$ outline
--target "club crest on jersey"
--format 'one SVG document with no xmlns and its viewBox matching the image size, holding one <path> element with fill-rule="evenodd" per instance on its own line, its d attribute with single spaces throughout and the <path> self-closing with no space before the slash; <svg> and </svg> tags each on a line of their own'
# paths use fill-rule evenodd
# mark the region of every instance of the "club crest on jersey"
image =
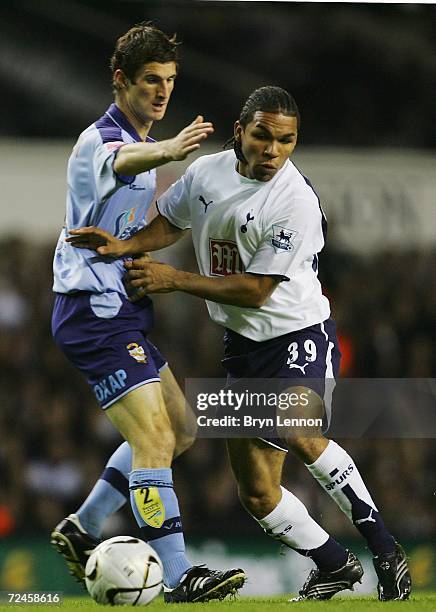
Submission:
<svg viewBox="0 0 436 612">
<path fill-rule="evenodd" d="M 232 241 L 210 238 L 210 269 L 211 275 L 220 276 L 226 276 L 234 274 L 239 274 L 244 273 L 245 269 L 239 253 L 237 244 Z"/>
<path fill-rule="evenodd" d="M 134 207 L 122 212 L 117 218 L 115 222 L 115 229 L 114 234 L 119 237 L 125 228 L 135 220 L 136 207 Z"/>
<path fill-rule="evenodd" d="M 248 230 L 248 226 L 249 222 L 254 220 L 255 216 L 250 214 L 254 211 L 252 209 L 250 212 L 246 214 L 246 222 L 240 226 L 240 230 L 242 233 L 246 233 Z"/>
<path fill-rule="evenodd" d="M 129 351 L 129 355 L 139 363 L 143 363 L 143 364 L 147 363 L 147 357 L 145 353 L 144 348 L 136 343 L 131 343 L 126 346 L 126 349 Z"/>
<path fill-rule="evenodd" d="M 273 225 L 272 230 L 273 234 L 271 240 L 271 245 L 275 248 L 276 252 L 281 251 L 292 251 L 294 247 L 293 242 L 298 232 L 278 225 Z"/>
</svg>

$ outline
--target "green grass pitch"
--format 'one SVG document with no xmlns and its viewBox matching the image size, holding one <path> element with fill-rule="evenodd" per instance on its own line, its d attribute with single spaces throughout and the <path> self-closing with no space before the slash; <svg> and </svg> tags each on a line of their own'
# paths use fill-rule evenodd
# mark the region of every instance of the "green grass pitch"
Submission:
<svg viewBox="0 0 436 612">
<path fill-rule="evenodd" d="M 158 612 L 171 610 L 182 612 L 202 612 L 206 610 L 213 612 L 262 612 L 292 610 L 290 609 L 314 612 L 332 611 L 339 609 L 344 612 L 363 612 L 379 610 L 407 612 L 436 611 L 436 594 L 429 593 L 413 594 L 410 601 L 380 602 L 374 597 L 336 597 L 329 601 L 323 602 L 302 602 L 293 604 L 288 602 L 289 595 L 271 598 L 256 597 L 256 598 L 241 597 L 232 600 L 218 601 L 212 601 L 208 603 L 186 604 L 178 604 L 174 610 L 174 605 L 168 607 L 160 597 L 146 608 L 148 612 Z M 10 611 L 16 609 L 31 611 L 50 611 L 59 610 L 63 612 L 92 610 L 95 612 L 99 609 L 110 609 L 98 605 L 88 597 L 66 598 L 61 605 L 0 605 L 0 611 Z M 140 608 L 132 606 L 123 606 L 123 610 Z"/>
</svg>

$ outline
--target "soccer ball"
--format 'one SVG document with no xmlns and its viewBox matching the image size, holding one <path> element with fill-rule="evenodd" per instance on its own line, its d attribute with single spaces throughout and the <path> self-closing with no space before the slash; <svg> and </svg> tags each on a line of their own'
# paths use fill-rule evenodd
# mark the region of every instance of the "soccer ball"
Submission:
<svg viewBox="0 0 436 612">
<path fill-rule="evenodd" d="M 128 536 L 117 536 L 103 542 L 96 547 L 88 559 L 85 570 L 85 580 L 88 591 L 92 598 L 99 604 L 120 605 L 145 605 L 151 602 L 160 592 L 163 580 L 163 570 L 161 561 L 155 551 L 145 542 L 136 538 Z"/>
</svg>

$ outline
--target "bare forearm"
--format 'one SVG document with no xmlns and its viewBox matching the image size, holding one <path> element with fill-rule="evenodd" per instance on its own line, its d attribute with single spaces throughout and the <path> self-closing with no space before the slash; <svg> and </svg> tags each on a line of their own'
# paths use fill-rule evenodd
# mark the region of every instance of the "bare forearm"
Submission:
<svg viewBox="0 0 436 612">
<path fill-rule="evenodd" d="M 181 131 L 178 135 L 173 138 L 156 143 L 144 142 L 127 144 L 121 147 L 118 152 L 114 164 L 114 170 L 119 174 L 127 176 L 133 176 L 172 161 L 181 160 L 185 159 L 188 155 L 199 148 L 201 143 L 207 136 L 213 132 L 213 125 L 209 122 L 204 122 L 202 115 L 198 117 Z"/>
<path fill-rule="evenodd" d="M 178 270 L 174 277 L 174 289 L 180 291 L 199 297 L 219 303 L 248 308 L 260 308 L 269 296 L 270 292 L 266 292 L 257 280 L 252 275 L 233 275 L 222 278 L 212 278 L 193 273 Z"/>
<path fill-rule="evenodd" d="M 127 176 L 134 176 L 138 174 L 160 166 L 173 160 L 168 146 L 168 141 L 163 141 L 154 143 L 143 142 L 130 144 L 121 147 L 114 162 L 114 170 L 119 174 Z"/>
<path fill-rule="evenodd" d="M 126 264 L 128 285 L 135 289 L 140 288 L 146 293 L 164 293 L 181 291 L 208 300 L 223 304 L 232 305 L 245 308 L 261 308 L 283 278 L 279 276 L 261 275 L 247 273 L 241 274 L 235 274 L 222 278 L 204 276 L 176 269 L 169 265 L 157 261 L 145 262 L 136 259 Z"/>
<path fill-rule="evenodd" d="M 94 249 L 98 254 L 114 257 L 123 257 L 145 252 L 159 250 L 174 243 L 184 235 L 185 231 L 178 228 L 171 224 L 165 217 L 158 215 L 149 225 L 127 240 L 120 240 L 108 232 L 100 228 L 93 226 L 70 230 L 70 234 L 65 240 L 76 248 Z"/>
<path fill-rule="evenodd" d="M 167 221 L 165 217 L 159 215 L 153 219 L 150 225 L 144 228 L 131 237 L 129 240 L 123 241 L 124 245 L 124 255 L 133 255 L 140 252 L 154 251 L 162 249 L 174 243 L 182 237 L 186 232 L 186 230 L 182 230 L 174 226 Z"/>
</svg>

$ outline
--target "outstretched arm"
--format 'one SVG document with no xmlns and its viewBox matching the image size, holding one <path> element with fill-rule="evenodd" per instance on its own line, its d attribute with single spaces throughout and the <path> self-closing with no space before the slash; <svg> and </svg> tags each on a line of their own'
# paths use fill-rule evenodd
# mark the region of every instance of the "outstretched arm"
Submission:
<svg viewBox="0 0 436 612">
<path fill-rule="evenodd" d="M 164 293 L 176 291 L 181 291 L 199 297 L 219 303 L 248 308 L 260 308 L 266 301 L 283 278 L 278 276 L 259 275 L 247 273 L 230 275 L 222 278 L 212 278 L 193 273 L 178 270 L 169 265 L 157 262 L 146 262 L 138 260 L 126 262 L 128 283 L 134 288 L 142 288 L 143 293 Z"/>
<path fill-rule="evenodd" d="M 100 228 L 92 226 L 69 231 L 70 236 L 65 240 L 73 246 L 77 248 L 84 248 L 94 250 L 101 255 L 116 257 L 122 257 L 134 255 L 141 252 L 154 251 L 164 248 L 172 244 L 181 238 L 188 230 L 182 230 L 173 225 L 162 215 L 158 214 L 153 220 L 150 225 L 144 228 L 127 240 L 120 240 L 108 232 Z"/>
<path fill-rule="evenodd" d="M 116 173 L 126 176 L 133 176 L 172 161 L 184 160 L 188 155 L 199 148 L 201 143 L 207 136 L 213 132 L 213 125 L 209 122 L 205 122 L 203 117 L 199 115 L 192 123 L 187 126 L 174 138 L 155 143 L 141 142 L 123 145 L 118 151 L 113 167 Z"/>
</svg>

